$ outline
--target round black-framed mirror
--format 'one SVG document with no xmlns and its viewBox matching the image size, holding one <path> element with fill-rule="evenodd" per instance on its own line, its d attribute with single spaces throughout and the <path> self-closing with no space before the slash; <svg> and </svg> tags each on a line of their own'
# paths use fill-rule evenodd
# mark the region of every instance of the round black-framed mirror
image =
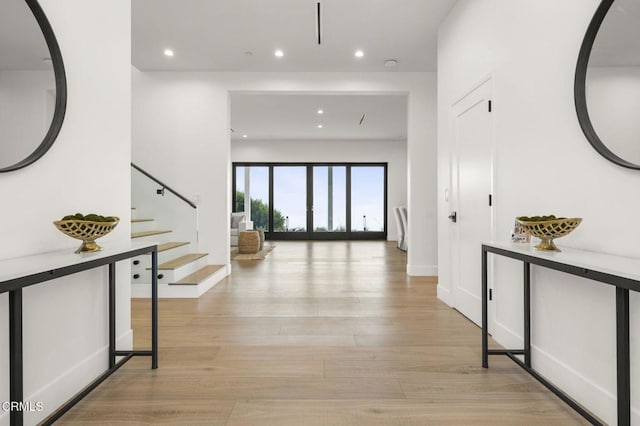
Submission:
<svg viewBox="0 0 640 426">
<path fill-rule="evenodd" d="M 630 62 L 615 56 L 614 51 L 623 52 L 624 43 L 618 41 L 634 42 L 640 49 L 640 41 L 625 34 L 625 26 L 636 28 L 638 24 L 624 15 L 632 15 L 634 21 L 638 19 L 638 3 L 629 3 L 633 9 L 631 13 L 625 9 L 625 4 L 617 0 L 602 0 L 589 25 L 582 43 L 576 67 L 574 86 L 574 100 L 579 123 L 587 139 L 596 151 L 611 162 L 626 168 L 640 170 L 640 155 L 629 155 L 622 144 L 633 144 L 633 150 L 637 152 L 640 147 L 640 133 L 635 132 L 634 141 L 626 141 L 610 128 L 622 128 L 616 120 L 611 118 L 607 124 L 600 114 L 605 110 L 611 115 L 616 114 L 616 107 L 619 113 L 618 100 L 612 101 L 616 94 L 604 83 L 603 70 L 609 70 L 609 84 L 615 78 L 621 81 L 621 74 L 614 75 L 613 70 L 619 70 L 629 66 Z M 621 49 L 611 49 L 611 42 L 617 39 Z M 637 54 L 638 48 L 634 48 L 635 61 L 633 65 L 638 71 Z M 640 87 L 640 78 L 634 76 L 636 87 Z M 638 111 L 634 110 L 630 112 L 636 117 Z M 607 104 L 605 94 L 612 102 Z M 625 19 L 631 24 L 625 25 Z"/>
<path fill-rule="evenodd" d="M 48 52 L 48 57 L 38 58 L 45 63 L 51 62 L 48 68 L 52 68 L 53 76 L 50 106 L 52 111 L 44 122 L 44 128 L 37 140 L 15 142 L 13 137 L 0 138 L 0 144 L 26 144 L 23 154 L 0 163 L 0 173 L 18 170 L 32 164 L 39 159 L 48 151 L 55 141 L 60 131 L 65 117 L 67 98 L 67 89 L 65 69 L 60 49 L 52 28 L 43 10 L 37 0 L 19 0 L 19 4 L 23 2 L 25 11 L 20 10 L 20 15 L 31 13 L 35 22 L 30 26 L 39 28 Z M 6 37 L 7 43 L 23 40 L 34 35 L 15 34 L 10 37 Z M 0 4 L 0 14 L 4 13 L 3 8 L 21 7 L 16 2 L 10 3 L 3 0 Z M 20 52 L 20 45 L 10 46 L 4 46 L 7 51 Z M 15 76 L 22 71 L 18 68 L 10 70 Z M 12 19 L 8 12 L 5 15 L 5 19 Z"/>
</svg>

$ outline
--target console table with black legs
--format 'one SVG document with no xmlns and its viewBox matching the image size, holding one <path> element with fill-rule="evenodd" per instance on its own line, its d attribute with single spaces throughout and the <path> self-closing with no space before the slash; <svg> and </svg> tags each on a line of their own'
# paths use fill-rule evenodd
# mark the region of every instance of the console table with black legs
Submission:
<svg viewBox="0 0 640 426">
<path fill-rule="evenodd" d="M 615 287 L 616 295 L 617 408 L 617 421 L 619 426 L 630 426 L 631 418 L 630 393 L 631 395 L 630 368 L 629 291 L 640 291 L 640 259 L 630 258 L 567 248 L 562 248 L 562 252 L 538 251 L 528 244 L 488 242 L 482 244 L 482 366 L 487 369 L 489 355 L 506 355 L 589 421 L 593 424 L 600 425 L 601 421 L 533 369 L 531 357 L 531 264 L 592 280 Z M 523 261 L 524 309 L 524 347 L 520 349 L 488 349 L 488 274 L 487 262 L 489 253 Z M 519 359 L 516 355 L 522 355 L 524 360 Z"/>
<path fill-rule="evenodd" d="M 102 252 L 76 254 L 71 249 L 0 261 L 0 293 L 8 293 L 9 301 L 9 330 L 10 402 L 22 404 L 24 400 L 23 377 L 23 311 L 22 288 L 39 284 L 62 277 L 104 266 L 108 267 L 108 348 L 108 369 L 40 423 L 48 425 L 53 423 L 125 363 L 135 356 L 151 356 L 151 369 L 158 368 L 158 336 L 157 245 L 153 243 L 129 243 L 116 246 L 105 243 Z M 152 271 L 152 291 L 151 306 L 152 342 L 150 350 L 117 350 L 116 345 L 116 262 L 148 253 L 151 257 Z M 10 410 L 10 426 L 23 425 L 23 409 Z"/>
</svg>

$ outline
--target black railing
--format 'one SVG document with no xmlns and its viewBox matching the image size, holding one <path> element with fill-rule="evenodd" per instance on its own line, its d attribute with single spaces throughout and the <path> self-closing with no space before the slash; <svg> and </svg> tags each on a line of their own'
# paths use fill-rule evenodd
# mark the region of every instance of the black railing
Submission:
<svg viewBox="0 0 640 426">
<path fill-rule="evenodd" d="M 133 168 L 141 173 L 161 186 L 163 188 L 158 192 L 162 195 L 164 195 L 164 191 L 167 190 L 172 193 L 193 208 L 196 208 L 196 204 L 164 183 L 150 174 L 133 163 L 130 164 Z"/>
</svg>

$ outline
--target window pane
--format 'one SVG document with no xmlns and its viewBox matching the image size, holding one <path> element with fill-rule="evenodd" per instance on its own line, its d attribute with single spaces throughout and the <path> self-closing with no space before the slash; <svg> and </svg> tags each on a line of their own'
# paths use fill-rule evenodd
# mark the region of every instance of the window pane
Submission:
<svg viewBox="0 0 640 426">
<path fill-rule="evenodd" d="M 306 167 L 302 166 L 279 166 L 273 168 L 274 190 L 274 232 L 305 232 L 307 227 L 306 214 L 307 210 L 306 201 Z"/>
<path fill-rule="evenodd" d="M 244 179 L 245 167 L 239 166 L 235 168 L 236 187 L 235 202 L 233 209 L 234 212 L 240 212 L 244 211 Z"/>
<path fill-rule="evenodd" d="M 314 232 L 346 232 L 346 166 L 314 166 L 313 190 L 314 204 L 313 210 Z"/>
<path fill-rule="evenodd" d="M 249 187 L 251 203 L 251 219 L 253 222 L 254 229 L 261 230 L 268 230 L 269 218 L 269 167 L 250 167 L 250 185 Z"/>
<path fill-rule="evenodd" d="M 267 230 L 269 221 L 269 208 L 268 204 L 269 196 L 268 190 L 269 176 L 269 171 L 268 167 L 260 166 L 244 167 L 238 166 L 236 169 L 236 211 L 245 211 L 244 206 L 244 198 L 248 191 L 251 202 L 251 219 L 253 222 L 254 229 Z M 245 179 L 247 171 L 249 179 Z"/>
<path fill-rule="evenodd" d="M 380 232 L 384 231 L 384 168 L 380 166 L 355 166 L 351 168 L 351 231 Z"/>
</svg>

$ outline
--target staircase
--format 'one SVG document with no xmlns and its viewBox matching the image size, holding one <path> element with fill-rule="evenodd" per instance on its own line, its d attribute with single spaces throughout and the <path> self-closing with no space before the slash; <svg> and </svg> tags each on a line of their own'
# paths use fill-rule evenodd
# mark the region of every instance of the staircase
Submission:
<svg viewBox="0 0 640 426">
<path fill-rule="evenodd" d="M 197 252 L 197 207 L 191 202 L 182 203 L 174 197 L 165 196 L 165 189 L 172 190 L 142 170 L 143 176 L 139 175 L 132 170 L 132 197 L 135 203 L 141 203 L 140 208 L 132 207 L 131 236 L 133 241 L 153 242 L 158 244 L 158 294 L 160 298 L 197 298 L 227 276 L 227 267 L 223 265 L 211 265 L 208 261 L 208 253 Z M 151 298 L 151 256 L 144 255 L 131 260 L 132 289 L 131 294 L 133 298 Z M 162 189 L 156 188 L 162 185 Z M 151 216 L 157 216 L 159 220 Z"/>
</svg>

